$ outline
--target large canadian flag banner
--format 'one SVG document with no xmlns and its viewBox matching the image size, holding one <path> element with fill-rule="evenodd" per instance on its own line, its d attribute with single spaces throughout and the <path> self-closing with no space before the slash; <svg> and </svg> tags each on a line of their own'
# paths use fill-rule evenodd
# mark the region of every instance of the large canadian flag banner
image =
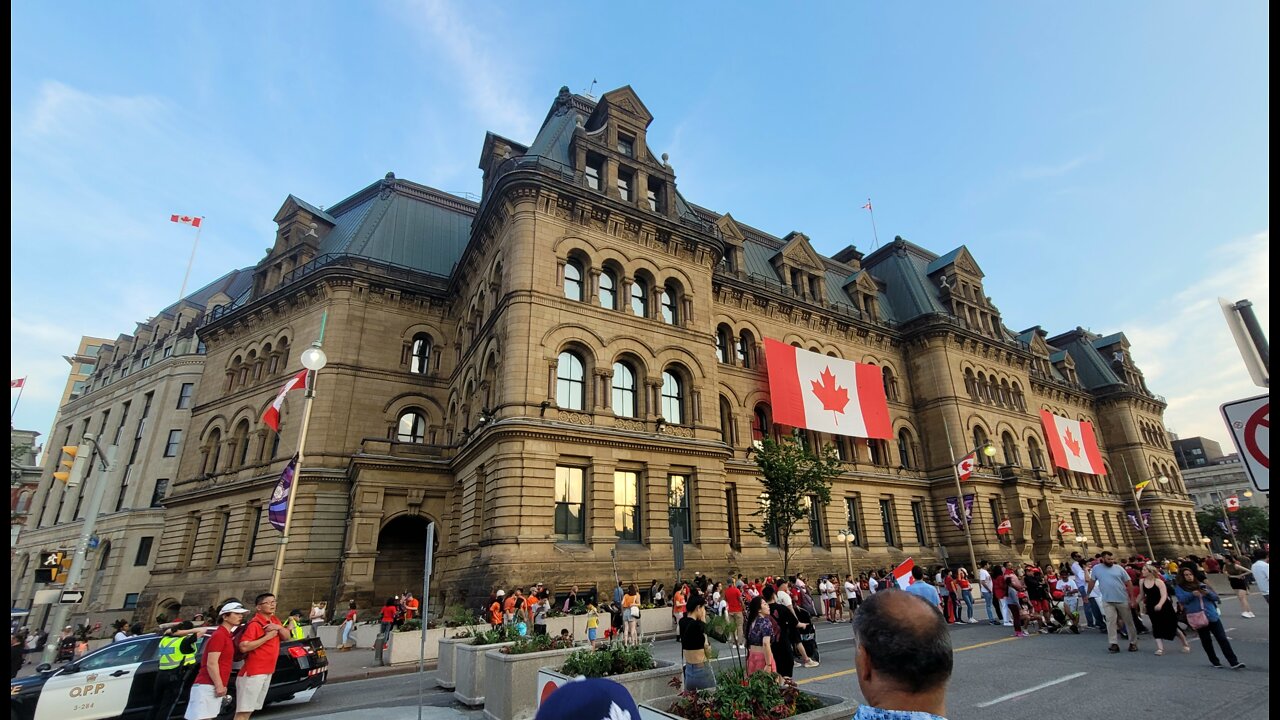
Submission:
<svg viewBox="0 0 1280 720">
<path fill-rule="evenodd" d="M 1055 466 L 1077 472 L 1098 475 L 1106 475 L 1092 424 L 1085 421 L 1077 421 L 1056 415 L 1042 409 L 1040 413 L 1047 441 Z"/>
<path fill-rule="evenodd" d="M 840 435 L 890 440 L 892 436 L 881 367 L 839 359 L 800 349 L 766 337 L 764 343 L 774 423 Z"/>
</svg>

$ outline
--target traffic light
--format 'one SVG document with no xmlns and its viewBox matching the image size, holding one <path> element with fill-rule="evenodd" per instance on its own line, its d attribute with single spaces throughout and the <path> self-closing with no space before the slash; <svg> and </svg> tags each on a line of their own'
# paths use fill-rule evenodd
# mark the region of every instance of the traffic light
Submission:
<svg viewBox="0 0 1280 720">
<path fill-rule="evenodd" d="M 68 445 L 61 448 L 64 456 L 58 465 L 67 469 L 53 472 L 53 477 L 63 482 L 69 487 L 78 486 L 83 478 L 92 452 L 92 446 L 88 443 L 77 446 Z"/>
<path fill-rule="evenodd" d="M 71 553 L 63 553 L 63 557 L 57 570 L 56 570 L 53 582 L 66 584 L 68 574 L 73 562 L 73 558 Z"/>
<path fill-rule="evenodd" d="M 36 568 L 35 579 L 36 583 L 51 583 L 56 581 L 57 577 L 61 574 L 65 576 L 65 571 L 63 567 L 64 561 L 69 559 L 64 551 L 60 550 L 42 552 L 40 566 Z"/>
</svg>

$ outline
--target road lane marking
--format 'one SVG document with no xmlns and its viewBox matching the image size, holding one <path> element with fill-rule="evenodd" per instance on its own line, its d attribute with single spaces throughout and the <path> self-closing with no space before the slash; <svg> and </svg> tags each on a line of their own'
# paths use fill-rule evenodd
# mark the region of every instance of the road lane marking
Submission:
<svg viewBox="0 0 1280 720">
<path fill-rule="evenodd" d="M 810 683 L 848 675 L 856 672 L 856 667 L 851 667 L 850 669 L 797 681 L 797 685 Z M 1017 640 L 1019 638 L 1011 637 L 999 639 L 953 649 L 953 653 L 995 645 Z"/>
<path fill-rule="evenodd" d="M 1024 690 L 1004 695 L 989 701 L 977 704 L 975 707 L 982 708 L 988 707 L 998 703 L 1017 698 L 1045 688 L 1065 682 L 1089 674 L 1082 671 L 1040 684 Z"/>
</svg>

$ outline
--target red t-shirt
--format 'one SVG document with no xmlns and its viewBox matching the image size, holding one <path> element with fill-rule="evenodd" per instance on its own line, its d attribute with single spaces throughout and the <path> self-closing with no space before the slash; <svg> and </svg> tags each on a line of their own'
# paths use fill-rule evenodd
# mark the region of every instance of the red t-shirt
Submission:
<svg viewBox="0 0 1280 720">
<path fill-rule="evenodd" d="M 731 585 L 724 591 L 724 598 L 726 602 L 728 612 L 733 613 L 739 613 L 743 612 L 743 607 L 741 599 L 741 591 L 735 586 Z"/>
<path fill-rule="evenodd" d="M 280 639 L 278 633 L 272 632 L 269 640 L 257 648 L 246 653 L 244 664 L 240 672 L 240 676 L 265 675 L 272 675 L 276 668 L 279 653 Z M 266 635 L 265 626 L 269 624 L 277 624 L 281 623 L 274 615 L 269 617 L 257 614 L 248 624 L 241 638 L 241 642 L 254 641 Z"/>
<path fill-rule="evenodd" d="M 208 657 L 211 652 L 219 652 L 219 672 L 222 687 L 228 687 L 234 658 L 234 643 L 230 632 L 224 626 L 219 625 L 210 636 L 204 647 L 199 670 L 193 684 L 214 685 L 207 664 Z"/>
<path fill-rule="evenodd" d="M 381 622 L 386 623 L 393 623 L 398 612 L 398 608 L 393 605 L 385 605 L 381 610 Z"/>
<path fill-rule="evenodd" d="M 346 613 L 345 619 L 346 621 L 353 622 L 357 619 L 357 610 L 353 608 Z"/>
</svg>

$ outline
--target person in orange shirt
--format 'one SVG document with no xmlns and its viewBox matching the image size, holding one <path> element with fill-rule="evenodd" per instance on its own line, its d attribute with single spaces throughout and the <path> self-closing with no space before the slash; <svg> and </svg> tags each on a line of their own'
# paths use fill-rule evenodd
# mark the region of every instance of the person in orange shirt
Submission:
<svg viewBox="0 0 1280 720">
<path fill-rule="evenodd" d="M 404 597 L 405 616 L 405 620 L 413 620 L 417 615 L 420 605 L 419 600 L 413 597 L 411 593 L 406 593 Z"/>
<path fill-rule="evenodd" d="M 495 594 L 495 598 L 489 608 L 490 622 L 495 630 L 499 629 L 502 625 L 504 620 L 504 597 L 505 593 L 502 589 L 498 589 Z"/>
<path fill-rule="evenodd" d="M 639 645 L 639 639 L 640 595 L 635 585 L 631 584 L 623 596 L 622 606 L 625 629 L 624 644 Z"/>
<path fill-rule="evenodd" d="M 507 597 L 503 604 L 504 616 L 504 622 L 509 625 L 513 625 L 519 620 L 516 616 L 518 611 L 523 608 L 522 588 L 516 588 L 513 595 Z"/>
<path fill-rule="evenodd" d="M 524 613 L 524 621 L 530 630 L 533 628 L 537 605 L 542 602 L 536 593 L 531 591 L 524 601 L 523 611 Z"/>
</svg>

